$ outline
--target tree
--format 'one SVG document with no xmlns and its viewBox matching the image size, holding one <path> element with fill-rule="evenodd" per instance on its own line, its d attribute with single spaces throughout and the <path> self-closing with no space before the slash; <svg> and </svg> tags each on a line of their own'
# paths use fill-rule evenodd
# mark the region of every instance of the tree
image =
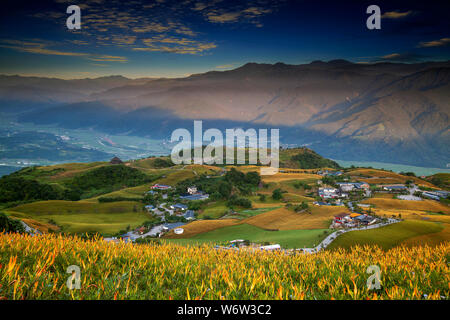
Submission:
<svg viewBox="0 0 450 320">
<path fill-rule="evenodd" d="M 259 200 L 262 202 L 265 202 L 266 200 L 266 195 L 262 194 L 259 196 Z"/>
<path fill-rule="evenodd" d="M 25 229 L 23 225 L 20 221 L 13 219 L 10 218 L 3 213 L 0 212 L 0 231 L 11 232 L 15 232 L 24 233 Z"/>
<path fill-rule="evenodd" d="M 218 186 L 218 192 L 222 197 L 222 198 L 226 199 L 227 198 L 231 195 L 232 187 L 230 183 L 225 181 L 221 181 Z"/>
<path fill-rule="evenodd" d="M 233 184 L 240 184 L 244 181 L 245 177 L 245 175 L 244 173 L 239 171 L 234 168 L 230 168 L 232 169 L 225 174 L 225 179 L 229 182 Z"/>
<path fill-rule="evenodd" d="M 274 190 L 272 194 L 272 198 L 275 200 L 281 200 L 283 198 L 282 191 L 282 190 L 278 188 Z"/>
<path fill-rule="evenodd" d="M 252 171 L 253 172 L 248 172 L 245 176 L 245 182 L 254 186 L 256 186 L 260 183 L 261 179 L 260 175 L 256 172 Z"/>
</svg>

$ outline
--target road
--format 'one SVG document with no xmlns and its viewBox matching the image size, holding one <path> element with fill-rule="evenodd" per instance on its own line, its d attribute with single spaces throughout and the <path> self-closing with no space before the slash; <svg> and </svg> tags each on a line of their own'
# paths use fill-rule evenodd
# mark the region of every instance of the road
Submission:
<svg viewBox="0 0 450 320">
<path fill-rule="evenodd" d="M 359 227 L 348 229 L 335 231 L 335 232 L 331 234 L 327 237 L 317 246 L 313 248 L 309 248 L 297 249 L 295 250 L 302 250 L 305 252 L 310 253 L 314 253 L 326 248 L 328 246 L 340 235 L 347 232 L 361 230 L 366 230 L 373 229 L 386 226 L 395 223 L 400 222 L 400 220 L 393 219 L 389 218 L 387 223 L 380 223 L 368 226 L 363 227 Z"/>
</svg>

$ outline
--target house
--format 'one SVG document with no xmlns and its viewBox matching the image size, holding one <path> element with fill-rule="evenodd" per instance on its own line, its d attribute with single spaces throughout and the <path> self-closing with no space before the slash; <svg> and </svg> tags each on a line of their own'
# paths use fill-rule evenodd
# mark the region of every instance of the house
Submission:
<svg viewBox="0 0 450 320">
<path fill-rule="evenodd" d="M 423 196 L 428 198 L 431 199 L 436 200 L 438 201 L 442 199 L 446 199 L 450 194 L 450 192 L 439 190 L 437 191 L 426 191 L 422 193 Z"/>
<path fill-rule="evenodd" d="M 155 206 L 151 205 L 146 205 L 145 208 L 147 211 L 154 211 L 156 209 Z"/>
<path fill-rule="evenodd" d="M 188 206 L 183 204 L 177 203 L 178 204 L 171 205 L 170 208 L 177 211 L 183 211 L 187 210 Z"/>
<path fill-rule="evenodd" d="M 407 187 L 404 185 L 389 185 L 385 186 L 382 186 L 383 190 L 390 191 L 388 192 L 398 191 L 402 191 L 407 190 Z"/>
<path fill-rule="evenodd" d="M 196 186 L 192 186 L 187 188 L 187 192 L 191 195 L 196 194 L 197 192 L 197 188 Z"/>
<path fill-rule="evenodd" d="M 113 157 L 110 161 L 110 164 L 116 165 L 117 164 L 123 164 L 123 163 L 121 159 L 117 157 Z"/>
<path fill-rule="evenodd" d="M 191 194 L 185 194 L 180 196 L 180 199 L 192 201 L 199 200 L 204 200 L 209 198 L 209 194 L 200 193 L 196 193 L 196 194 L 189 195 Z"/>
<path fill-rule="evenodd" d="M 363 225 L 368 225 L 372 224 L 376 222 L 376 219 L 374 217 L 365 214 L 358 216 L 353 219 Z"/>
<path fill-rule="evenodd" d="M 353 190 L 355 187 L 353 183 L 336 183 L 339 185 L 339 189 L 344 192 L 348 192 Z"/>
<path fill-rule="evenodd" d="M 370 189 L 370 185 L 368 183 L 362 182 L 355 182 L 357 183 L 353 183 L 354 187 L 358 189 L 363 189 L 368 190 Z"/>
<path fill-rule="evenodd" d="M 163 231 L 168 231 L 173 229 L 178 228 L 186 224 L 182 222 L 176 222 L 174 223 L 167 223 L 163 225 Z"/>
<path fill-rule="evenodd" d="M 440 201 L 441 198 L 437 195 L 435 193 L 429 192 L 423 192 L 422 195 L 423 196 L 427 198 L 435 200 Z"/>
<path fill-rule="evenodd" d="M 338 190 L 334 188 L 319 188 L 318 193 L 320 197 L 324 199 L 337 198 L 339 197 Z"/>
<path fill-rule="evenodd" d="M 335 172 L 331 172 L 326 175 L 330 176 L 339 176 L 343 175 L 343 172 L 341 171 L 337 171 Z"/>
<path fill-rule="evenodd" d="M 366 183 L 362 182 L 347 182 L 343 183 L 337 183 L 338 186 L 339 184 L 339 189 L 344 192 L 347 192 L 352 191 L 355 189 L 363 189 L 367 190 L 370 189 L 370 185 Z"/>
<path fill-rule="evenodd" d="M 187 220 L 194 220 L 195 218 L 195 212 L 192 210 L 187 210 L 186 213 L 184 213 L 183 217 Z"/>
<path fill-rule="evenodd" d="M 140 227 L 136 229 L 135 228 L 135 233 L 139 234 L 141 235 L 145 233 L 146 229 L 145 227 Z"/>
<path fill-rule="evenodd" d="M 175 228 L 174 231 L 175 234 L 182 234 L 184 231 L 184 229 L 182 228 Z"/>
<path fill-rule="evenodd" d="M 343 174 L 343 173 L 344 172 L 340 171 L 331 172 L 327 170 L 321 171 L 323 170 L 319 171 L 318 170 L 317 174 L 323 176 L 339 176 Z"/>
<path fill-rule="evenodd" d="M 153 195 L 157 194 L 157 192 L 153 190 L 149 190 L 151 191 L 146 192 L 146 194 Z"/>
<path fill-rule="evenodd" d="M 152 186 L 151 189 L 162 190 L 167 190 L 172 188 L 173 187 L 166 185 L 156 184 Z"/>
<path fill-rule="evenodd" d="M 330 204 L 326 202 L 316 201 L 312 204 L 319 206 L 330 206 Z"/>
<path fill-rule="evenodd" d="M 450 196 L 450 192 L 441 190 L 440 190 L 433 192 L 439 196 L 439 197 L 444 198 L 448 198 Z"/>
<path fill-rule="evenodd" d="M 349 214 L 345 213 L 340 213 L 342 214 L 335 215 L 334 218 L 334 222 L 340 224 L 347 222 L 351 220 Z"/>
</svg>

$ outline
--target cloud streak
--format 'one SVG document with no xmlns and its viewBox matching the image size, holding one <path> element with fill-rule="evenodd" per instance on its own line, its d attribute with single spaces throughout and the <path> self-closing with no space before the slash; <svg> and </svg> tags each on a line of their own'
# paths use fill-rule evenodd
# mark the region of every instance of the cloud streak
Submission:
<svg viewBox="0 0 450 320">
<path fill-rule="evenodd" d="M 404 12 L 394 11 L 386 12 L 381 15 L 381 18 L 388 19 L 399 19 L 404 18 L 413 14 L 413 11 L 411 10 L 409 11 Z"/>
<path fill-rule="evenodd" d="M 422 42 L 417 46 L 422 48 L 427 47 L 440 47 L 445 46 L 450 44 L 450 38 L 440 38 L 442 39 L 431 41 L 426 42 Z"/>
</svg>

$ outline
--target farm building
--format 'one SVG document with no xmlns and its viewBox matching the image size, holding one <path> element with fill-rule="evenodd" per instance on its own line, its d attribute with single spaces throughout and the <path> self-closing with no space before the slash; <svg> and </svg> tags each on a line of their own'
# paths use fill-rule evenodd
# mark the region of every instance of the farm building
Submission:
<svg viewBox="0 0 450 320">
<path fill-rule="evenodd" d="M 204 200 L 209 198 L 209 194 L 199 193 L 195 193 L 197 194 L 185 194 L 180 196 L 180 199 L 192 201 L 197 200 Z"/>
<path fill-rule="evenodd" d="M 192 210 L 187 210 L 185 214 L 182 216 L 187 220 L 191 220 L 195 219 L 195 212 Z"/>
<path fill-rule="evenodd" d="M 319 171 L 318 170 L 317 174 L 323 176 L 339 176 L 343 174 L 344 173 L 340 171 L 332 172 L 331 172 L 327 170 L 321 171 L 323 170 Z"/>
<path fill-rule="evenodd" d="M 437 194 L 430 192 L 423 192 L 422 195 L 423 196 L 427 198 L 439 201 L 441 198 Z"/>
<path fill-rule="evenodd" d="M 386 186 L 382 186 L 383 189 L 387 191 L 402 191 L 407 190 L 407 187 L 404 185 L 390 185 Z"/>
<path fill-rule="evenodd" d="M 196 186 L 192 186 L 187 188 L 187 192 L 191 195 L 196 194 L 197 192 L 197 188 Z"/>
<path fill-rule="evenodd" d="M 163 229 L 164 231 L 168 231 L 173 229 L 178 228 L 186 224 L 182 222 L 176 222 L 174 223 L 167 223 L 163 225 Z"/>
<path fill-rule="evenodd" d="M 167 185 L 156 184 L 152 186 L 151 189 L 162 190 L 167 190 L 172 188 L 171 186 Z"/>
<path fill-rule="evenodd" d="M 345 213 L 340 213 L 342 214 L 335 215 L 334 218 L 334 222 L 339 224 L 350 221 L 351 219 L 349 214 Z"/>
<path fill-rule="evenodd" d="M 337 183 L 338 186 L 339 184 L 339 189 L 344 192 L 347 192 L 352 191 L 355 189 L 370 189 L 370 188 L 369 184 L 362 182 L 346 182 L 344 183 Z"/>
<path fill-rule="evenodd" d="M 341 197 L 340 196 L 339 192 L 338 194 L 338 189 L 332 188 L 319 188 L 318 191 L 319 196 L 324 199 L 329 199 Z"/>
<path fill-rule="evenodd" d="M 369 225 L 374 223 L 376 222 L 376 218 L 373 217 L 368 215 L 361 215 L 356 217 L 353 219 L 360 223 L 365 225 Z"/>
<path fill-rule="evenodd" d="M 113 157 L 110 161 L 110 164 L 115 164 L 113 165 L 118 164 L 123 164 L 122 160 L 121 159 L 117 157 Z"/>
<path fill-rule="evenodd" d="M 183 204 L 177 203 L 178 204 L 171 205 L 170 208 L 174 210 L 178 210 L 183 211 L 187 210 L 188 206 Z"/>
</svg>

